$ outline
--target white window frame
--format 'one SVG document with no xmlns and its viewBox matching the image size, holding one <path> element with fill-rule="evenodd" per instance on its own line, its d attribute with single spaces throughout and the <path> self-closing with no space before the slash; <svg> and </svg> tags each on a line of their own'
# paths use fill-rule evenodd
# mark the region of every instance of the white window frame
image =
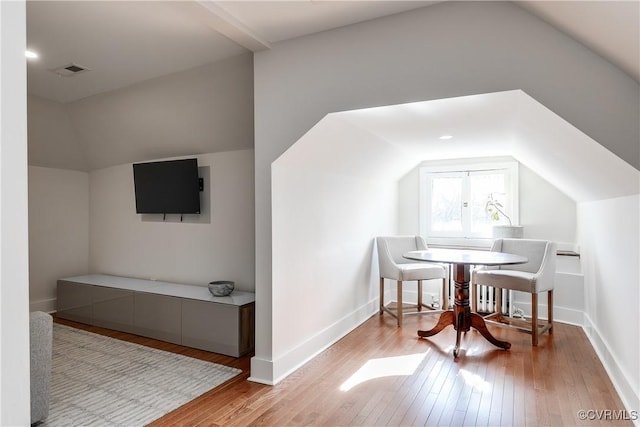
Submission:
<svg viewBox="0 0 640 427">
<path fill-rule="evenodd" d="M 431 181 L 433 177 L 458 174 L 487 171 L 504 170 L 508 178 L 506 191 L 510 194 L 509 200 L 511 204 L 507 209 L 510 213 L 512 225 L 519 225 L 519 163 L 511 157 L 494 158 L 462 159 L 442 161 L 423 162 L 420 167 L 419 200 L 420 234 L 426 237 L 428 244 L 448 246 L 479 247 L 487 247 L 491 245 L 492 240 L 491 236 L 484 236 L 470 233 L 432 232 L 431 227 Z M 463 185 L 463 202 L 470 202 L 469 188 Z M 470 222 L 468 209 L 463 209 L 463 222 Z"/>
</svg>

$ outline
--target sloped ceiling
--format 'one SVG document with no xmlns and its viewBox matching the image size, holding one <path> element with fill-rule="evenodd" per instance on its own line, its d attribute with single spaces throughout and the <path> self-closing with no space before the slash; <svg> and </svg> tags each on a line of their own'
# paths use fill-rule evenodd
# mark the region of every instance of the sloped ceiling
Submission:
<svg viewBox="0 0 640 427">
<path fill-rule="evenodd" d="M 522 7 L 579 41 L 623 70 L 638 82 L 640 82 L 640 1 L 535 1 L 529 0 L 516 2 Z"/>
<path fill-rule="evenodd" d="M 278 2 L 216 2 L 204 1 L 113 2 L 109 1 L 27 1 L 28 47 L 40 51 L 40 59 L 28 63 L 29 119 L 29 161 L 31 165 L 81 170 L 92 170 L 118 164 L 164 157 L 249 148 L 253 146 L 253 111 L 252 52 L 269 48 L 271 43 L 442 2 L 436 1 L 407 2 L 403 1 L 357 2 L 308 1 Z M 524 1 L 517 4 L 586 44 L 639 81 L 639 2 L 538 2 Z M 50 70 L 75 62 L 92 70 L 72 77 L 60 77 Z M 476 136 L 500 132 L 493 121 L 483 127 L 478 123 L 471 127 Z M 401 134 L 410 132 L 412 114 L 403 117 Z M 461 122 L 450 122 L 449 129 L 459 134 L 467 132 Z"/>
<path fill-rule="evenodd" d="M 40 54 L 38 61 L 28 61 L 28 90 L 31 94 L 62 103 L 72 102 L 93 95 L 118 89 L 150 79 L 182 71 L 248 52 L 245 48 L 232 41 L 192 16 L 192 10 L 186 7 L 192 2 L 150 1 L 30 1 L 26 3 L 27 9 L 27 46 Z M 52 71 L 72 63 L 81 65 L 91 70 L 69 77 L 61 77 Z"/>
<path fill-rule="evenodd" d="M 322 168 L 325 173 L 353 176 L 383 175 L 397 179 L 422 161 L 494 156 L 511 156 L 538 174 L 576 202 L 599 200 L 638 194 L 640 190 L 640 172 L 580 131 L 521 90 L 510 91 L 396 105 L 329 114 L 275 162 L 285 161 L 292 156 L 302 162 L 298 167 Z M 385 141 L 387 144 L 369 144 L 366 135 L 373 141 Z M 443 140 L 439 137 L 445 134 L 452 135 L 451 139 Z M 491 127 L 484 126 L 486 122 L 492 123 Z M 466 123 L 463 128 L 456 123 Z"/>
<path fill-rule="evenodd" d="M 150 79 L 186 70 L 252 51 L 268 49 L 272 42 L 326 30 L 437 3 L 432 1 L 319 2 L 303 1 L 278 2 L 148 1 L 28 1 L 27 6 L 27 47 L 41 54 L 39 59 L 28 63 L 28 93 L 63 103 L 75 101 L 89 96 L 122 88 Z M 62 77 L 51 71 L 72 63 L 76 63 L 92 70 L 70 77 Z"/>
<path fill-rule="evenodd" d="M 126 163 L 164 158 L 253 148 L 253 61 L 250 52 L 191 69 L 145 81 L 125 88 L 103 93 L 65 104 L 30 95 L 29 100 L 28 145 L 29 165 L 88 171 Z"/>
<path fill-rule="evenodd" d="M 268 49 L 272 43 L 436 4 L 443 1 L 325 1 L 319 0 L 269 1 L 222 1 L 200 0 L 192 1 L 27 1 L 27 47 L 41 54 L 39 59 L 28 63 L 28 93 L 63 103 L 121 88 L 153 78 L 185 70 L 244 53 Z M 515 3 L 584 44 L 640 82 L 640 1 L 532 1 L 516 1 Z M 51 70 L 76 63 L 92 70 L 74 76 L 61 78 Z"/>
</svg>

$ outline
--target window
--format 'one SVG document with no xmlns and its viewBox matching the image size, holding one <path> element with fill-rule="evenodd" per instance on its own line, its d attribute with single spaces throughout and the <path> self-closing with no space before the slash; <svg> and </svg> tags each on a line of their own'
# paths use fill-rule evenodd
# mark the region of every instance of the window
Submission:
<svg viewBox="0 0 640 427">
<path fill-rule="evenodd" d="M 420 214 L 421 234 L 428 238 L 461 239 L 473 239 L 490 238 L 492 225 L 509 225 L 509 217 L 513 226 L 518 223 L 517 199 L 518 177 L 518 164 L 515 160 L 489 161 L 470 160 L 465 162 L 445 162 L 425 163 L 420 169 Z M 502 206 L 498 221 L 494 220 L 486 208 L 490 196 Z"/>
</svg>

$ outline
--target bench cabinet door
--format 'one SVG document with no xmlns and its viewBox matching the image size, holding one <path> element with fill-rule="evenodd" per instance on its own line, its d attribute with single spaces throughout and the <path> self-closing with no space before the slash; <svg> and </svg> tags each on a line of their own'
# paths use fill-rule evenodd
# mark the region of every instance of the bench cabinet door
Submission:
<svg viewBox="0 0 640 427">
<path fill-rule="evenodd" d="M 58 280 L 57 285 L 57 316 L 61 318 L 78 322 L 90 324 L 92 317 L 92 286 L 62 280 Z"/>
<path fill-rule="evenodd" d="M 134 298 L 134 333 L 144 336 L 181 345 L 181 299 L 169 296 L 138 292 L 136 292 Z"/>
<path fill-rule="evenodd" d="M 239 347 L 239 307 L 235 306 L 208 302 L 183 299 L 182 304 L 182 341 L 183 345 L 236 357 L 240 356 Z"/>
</svg>

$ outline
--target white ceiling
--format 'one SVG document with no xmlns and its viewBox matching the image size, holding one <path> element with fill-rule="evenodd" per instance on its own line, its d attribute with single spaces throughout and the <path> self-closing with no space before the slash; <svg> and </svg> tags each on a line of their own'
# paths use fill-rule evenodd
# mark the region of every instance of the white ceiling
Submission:
<svg viewBox="0 0 640 427">
<path fill-rule="evenodd" d="M 439 3 L 435 1 L 333 1 L 311 0 L 277 1 L 202 1 L 27 1 L 27 45 L 40 54 L 40 58 L 28 63 L 28 93 L 64 103 L 131 85 L 142 81 L 192 68 L 245 52 L 268 49 L 272 43 Z M 524 1 L 518 4 L 597 52 L 640 82 L 639 54 L 640 50 L 640 1 L 593 1 L 548 2 Z M 92 70 L 72 77 L 60 77 L 49 70 L 75 62 Z"/>
<path fill-rule="evenodd" d="M 423 7 L 442 2 L 440 1 L 218 1 L 217 4 L 226 11 L 237 18 L 271 43 L 294 38 L 381 17 Z"/>
<path fill-rule="evenodd" d="M 337 175 L 360 176 L 386 174 L 399 178 L 420 161 L 497 156 L 512 156 L 545 179 L 575 201 L 581 202 L 626 196 L 638 193 L 640 175 L 637 170 L 521 90 L 508 91 L 348 111 L 329 114 L 308 132 L 275 162 L 289 161 L 295 157 L 293 164 L 300 168 L 319 168 Z M 452 133 L 453 139 L 441 140 L 439 136 Z M 370 153 L 375 149 L 383 154 Z"/>
<path fill-rule="evenodd" d="M 27 47 L 39 53 L 40 59 L 28 62 L 28 89 L 29 93 L 60 102 L 67 102 L 130 85 L 138 82 L 192 68 L 245 52 L 245 49 L 193 17 L 192 13 L 180 3 L 171 2 L 43 1 L 28 1 L 27 6 Z M 77 63 L 92 70 L 70 77 L 61 77 L 49 70 L 65 66 L 71 63 Z"/>
</svg>

